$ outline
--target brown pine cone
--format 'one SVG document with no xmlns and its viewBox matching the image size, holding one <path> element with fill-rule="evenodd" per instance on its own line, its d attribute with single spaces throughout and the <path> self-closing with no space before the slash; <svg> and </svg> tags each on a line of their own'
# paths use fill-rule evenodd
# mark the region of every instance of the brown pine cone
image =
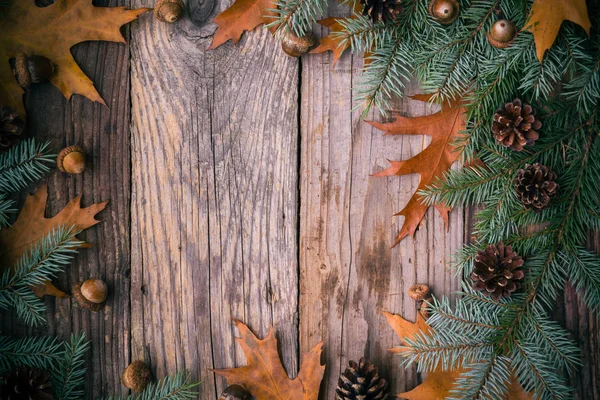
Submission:
<svg viewBox="0 0 600 400">
<path fill-rule="evenodd" d="M 51 386 L 48 373 L 37 369 L 31 369 L 23 365 L 0 379 L 0 400 L 51 400 L 54 398 L 51 391 Z"/>
<path fill-rule="evenodd" d="M 349 368 L 340 376 L 336 390 L 336 400 L 383 400 L 388 398 L 387 389 L 388 384 L 386 380 L 380 377 L 376 367 L 368 361 L 363 358 L 361 358 L 358 364 L 353 361 L 349 361 Z"/>
<path fill-rule="evenodd" d="M 536 163 L 532 165 L 526 164 L 524 168 L 518 170 L 514 185 L 518 200 L 527 208 L 536 211 L 540 211 L 550 205 L 552 199 L 557 193 L 559 186 L 556 182 L 557 176 L 549 167 Z"/>
<path fill-rule="evenodd" d="M 385 23 L 395 20 L 397 15 L 403 12 L 403 8 L 401 4 L 401 0 L 360 0 L 361 4 L 363 4 L 363 15 L 367 16 L 375 23 L 382 21 Z"/>
<path fill-rule="evenodd" d="M 473 289 L 479 291 L 497 301 L 504 297 L 509 297 L 519 286 L 519 281 L 524 278 L 524 272 L 522 268 L 524 262 L 522 258 L 512 250 L 511 246 L 506 246 L 501 242 L 495 245 L 493 244 L 487 246 L 485 250 L 478 250 L 474 263 L 474 268 L 471 275 Z"/>
<path fill-rule="evenodd" d="M 532 106 L 528 104 L 522 104 L 521 100 L 517 98 L 512 102 L 507 103 L 501 108 L 496 111 L 491 129 L 498 144 L 512 149 L 516 151 L 521 151 L 525 145 L 532 146 L 539 137 L 538 130 L 542 127 L 542 122 L 535 118 Z"/>
<path fill-rule="evenodd" d="M 24 124 L 19 120 L 17 111 L 8 106 L 0 105 L 0 151 L 6 150 L 19 142 L 20 137 L 24 130 Z"/>
</svg>

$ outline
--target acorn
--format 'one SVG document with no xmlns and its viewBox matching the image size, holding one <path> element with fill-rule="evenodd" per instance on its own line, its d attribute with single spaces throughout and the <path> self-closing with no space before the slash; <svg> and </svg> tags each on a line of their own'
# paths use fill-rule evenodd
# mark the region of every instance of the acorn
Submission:
<svg viewBox="0 0 600 400">
<path fill-rule="evenodd" d="M 173 23 L 180 19 L 181 16 L 183 15 L 185 6 L 182 0 L 158 0 L 154 9 L 154 14 L 157 19 L 161 21 L 169 23 Z"/>
<path fill-rule="evenodd" d="M 431 315 L 430 311 L 427 305 L 432 303 L 433 301 L 433 297 L 429 296 L 422 301 L 419 307 L 419 311 L 424 318 L 428 319 Z"/>
<path fill-rule="evenodd" d="M 315 40 L 313 36 L 309 33 L 304 36 L 300 37 L 296 36 L 293 32 L 289 32 L 282 38 L 281 45 L 283 50 L 288 56 L 293 57 L 299 57 L 307 53 L 315 44 Z"/>
<path fill-rule="evenodd" d="M 413 284 L 409 289 L 408 296 L 415 301 L 422 301 L 425 299 L 430 298 L 431 293 L 428 285 L 424 284 Z"/>
<path fill-rule="evenodd" d="M 238 385 L 231 385 L 225 389 L 219 397 L 218 400 L 250 400 L 254 397 L 242 386 Z"/>
<path fill-rule="evenodd" d="M 14 69 L 13 71 L 18 82 L 25 89 L 30 87 L 34 83 L 44 82 L 50 80 L 50 79 L 54 73 L 54 66 L 50 60 L 44 56 L 36 55 L 29 56 L 24 53 L 19 53 L 14 60 Z"/>
<path fill-rule="evenodd" d="M 81 306 L 92 311 L 96 312 L 102 309 L 105 305 L 108 294 L 108 289 L 106 283 L 99 279 L 92 278 L 82 282 L 80 282 L 73 286 L 73 295 Z"/>
<path fill-rule="evenodd" d="M 448 25 L 455 21 L 459 14 L 460 6 L 458 0 L 431 0 L 429 4 L 429 13 L 435 20 L 441 24 Z"/>
<path fill-rule="evenodd" d="M 502 19 L 495 22 L 492 27 L 489 33 L 488 31 L 487 38 L 491 45 L 497 48 L 506 48 L 510 46 L 516 36 L 517 32 L 516 27 L 514 23 L 506 19 Z"/>
<path fill-rule="evenodd" d="M 82 148 L 78 146 L 74 145 L 75 146 L 69 146 L 61 150 L 58 155 L 56 160 L 58 169 L 62 172 L 73 174 L 81 174 L 85 169 L 85 163 L 86 161 L 84 152 Z"/>
<path fill-rule="evenodd" d="M 121 381 L 124 386 L 138 393 L 144 392 L 144 390 L 152 380 L 152 374 L 149 368 L 144 362 L 140 360 L 136 360 L 129 365 L 124 371 L 121 376 Z"/>
</svg>

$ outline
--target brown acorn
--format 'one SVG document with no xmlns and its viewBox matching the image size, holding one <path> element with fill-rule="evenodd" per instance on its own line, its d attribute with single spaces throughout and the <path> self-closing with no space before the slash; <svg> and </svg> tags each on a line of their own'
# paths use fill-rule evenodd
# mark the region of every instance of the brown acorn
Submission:
<svg viewBox="0 0 600 400">
<path fill-rule="evenodd" d="M 184 12 L 185 6 L 182 0 L 158 0 L 154 9 L 154 14 L 157 19 L 161 21 L 169 23 L 173 23 L 180 19 Z"/>
<path fill-rule="evenodd" d="M 421 301 L 425 299 L 429 298 L 431 293 L 428 285 L 424 284 L 413 284 L 409 289 L 409 290 L 408 294 L 410 298 L 416 301 Z"/>
<path fill-rule="evenodd" d="M 419 311 L 424 318 L 427 319 L 431 316 L 430 309 L 429 311 L 428 305 L 432 303 L 433 301 L 433 297 L 429 296 L 422 301 L 421 302 L 419 309 Z"/>
<path fill-rule="evenodd" d="M 231 385 L 225 389 L 219 397 L 219 400 L 250 400 L 254 397 L 242 386 L 238 385 Z"/>
<path fill-rule="evenodd" d="M 129 365 L 124 371 L 121 376 L 121 381 L 124 386 L 138 393 L 143 392 L 152 379 L 152 374 L 149 368 L 144 362 L 140 360 L 136 360 Z"/>
<path fill-rule="evenodd" d="M 457 0 L 431 0 L 429 4 L 429 12 L 432 17 L 441 24 L 448 25 L 455 21 L 459 14 L 460 6 Z"/>
<path fill-rule="evenodd" d="M 62 172 L 73 174 L 81 174 L 85 169 L 85 155 L 83 149 L 80 147 L 75 145 L 73 146 L 69 146 L 65 148 L 60 151 L 57 157 L 57 165 L 58 169 Z"/>
<path fill-rule="evenodd" d="M 506 19 L 502 19 L 495 22 L 492 27 L 489 33 L 488 31 L 487 38 L 491 45 L 497 48 L 506 48 L 510 46 L 516 36 L 517 32 L 516 27 L 514 23 Z"/>
<path fill-rule="evenodd" d="M 282 49 L 288 56 L 293 57 L 299 57 L 307 53 L 315 44 L 315 40 L 313 36 L 309 33 L 302 37 L 296 36 L 293 32 L 288 32 L 283 38 L 281 42 Z"/>
<path fill-rule="evenodd" d="M 48 81 L 52 76 L 54 72 L 54 66 L 50 60 L 43 56 L 35 55 L 29 56 L 24 53 L 19 53 L 14 60 L 14 69 L 13 71 L 18 82 L 23 88 L 28 88 L 32 85 L 30 84 Z"/>
<path fill-rule="evenodd" d="M 96 312 L 102 309 L 105 305 L 108 294 L 108 289 L 106 283 L 99 279 L 92 278 L 82 282 L 80 282 L 73 286 L 73 295 L 81 306 L 92 311 Z"/>
</svg>

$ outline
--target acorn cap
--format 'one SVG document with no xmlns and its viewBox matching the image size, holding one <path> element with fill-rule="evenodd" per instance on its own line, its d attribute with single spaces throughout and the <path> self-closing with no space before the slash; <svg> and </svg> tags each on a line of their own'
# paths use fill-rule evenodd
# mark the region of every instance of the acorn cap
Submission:
<svg viewBox="0 0 600 400">
<path fill-rule="evenodd" d="M 231 385 L 226 388 L 219 397 L 219 400 L 251 400 L 253 397 L 243 386 L 239 385 Z"/>
<path fill-rule="evenodd" d="M 489 42 L 493 47 L 500 48 L 507 48 L 512 44 L 517 33 L 515 24 L 511 21 L 504 19 L 494 22 L 491 29 L 487 34 L 487 38 Z"/>
<path fill-rule="evenodd" d="M 409 289 L 409 290 L 408 294 L 410 298 L 416 301 L 421 301 L 430 297 L 430 293 L 431 293 L 428 285 L 424 284 L 413 284 Z"/>
<path fill-rule="evenodd" d="M 180 18 L 184 11 L 185 6 L 182 0 L 157 0 L 154 10 L 155 17 L 161 21 L 169 23 L 174 23 Z"/>
<path fill-rule="evenodd" d="M 27 63 L 27 55 L 24 53 L 19 53 L 15 58 L 15 66 L 14 73 L 17 80 L 20 85 L 24 88 L 28 88 L 32 85 L 31 75 Z"/>
<path fill-rule="evenodd" d="M 31 83 L 36 83 L 48 81 L 54 73 L 54 64 L 46 57 L 39 55 L 32 55 L 27 57 L 27 65 L 31 78 Z"/>
<path fill-rule="evenodd" d="M 448 25 L 455 21 L 459 14 L 460 6 L 457 0 L 431 0 L 429 4 L 429 12 L 432 17 L 441 24 Z"/>
<path fill-rule="evenodd" d="M 124 371 L 121 376 L 121 381 L 124 386 L 138 393 L 142 392 L 152 380 L 152 374 L 149 368 L 144 362 L 140 360 L 136 360 L 129 365 Z"/>
<path fill-rule="evenodd" d="M 83 282 L 80 282 L 73 286 L 72 291 L 75 298 L 80 305 L 82 307 L 94 312 L 100 311 L 106 303 L 106 299 L 108 290 L 105 283 L 98 279 L 89 279 Z M 103 301 L 99 300 L 103 298 Z"/>
<path fill-rule="evenodd" d="M 73 146 L 69 146 L 61 150 L 58 155 L 56 160 L 58 169 L 62 172 L 73 174 L 78 174 L 82 173 L 85 169 L 85 155 L 83 149 L 80 147 L 75 145 Z"/>
</svg>

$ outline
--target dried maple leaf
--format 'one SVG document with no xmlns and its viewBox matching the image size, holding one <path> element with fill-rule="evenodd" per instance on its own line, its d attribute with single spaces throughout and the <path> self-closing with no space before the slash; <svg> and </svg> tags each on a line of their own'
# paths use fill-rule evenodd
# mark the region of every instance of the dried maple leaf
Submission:
<svg viewBox="0 0 600 400">
<path fill-rule="evenodd" d="M 125 42 L 120 32 L 121 26 L 137 18 L 138 15 L 150 9 L 127 10 L 123 7 L 94 7 L 91 0 L 58 0 L 53 4 L 46 7 L 37 7 L 34 0 L 19 0 L 10 2 L 4 18 L 0 19 L 0 104 L 10 105 L 24 116 L 25 112 L 22 100 L 23 91 L 14 77 L 9 61 L 19 53 L 45 56 L 55 64 L 56 70 L 51 81 L 63 94 L 68 99 L 75 93 L 80 94 L 91 100 L 105 104 L 94 87 L 93 83 L 77 65 L 70 52 L 71 47 L 80 42 L 98 40 L 120 42 Z"/>
<path fill-rule="evenodd" d="M 374 175 L 378 177 L 396 175 L 405 175 L 415 173 L 421 175 L 417 190 L 403 210 L 396 214 L 405 217 L 402 227 L 394 242 L 394 246 L 407 236 L 414 234 L 428 207 L 420 201 L 419 191 L 434 183 L 438 178 L 442 178 L 444 174 L 458 158 L 459 153 L 454 143 L 460 136 L 462 131 L 466 128 L 463 104 L 459 99 L 448 104 L 443 103 L 440 111 L 431 115 L 418 117 L 405 117 L 396 115 L 394 121 L 387 123 L 367 122 L 377 128 L 383 130 L 388 134 L 399 135 L 425 134 L 433 137 L 430 145 L 417 155 L 407 160 L 401 161 L 390 161 L 391 167 Z M 450 209 L 442 204 L 434 205 L 448 225 L 448 214 Z M 416 95 L 412 98 L 423 101 L 428 101 L 432 95 Z"/>
<path fill-rule="evenodd" d="M 536 46 L 536 52 L 538 60 L 542 62 L 545 53 L 553 44 L 557 36 L 563 21 L 568 20 L 573 22 L 584 28 L 589 36 L 591 25 L 585 0 L 534 0 L 530 13 L 529 20 L 525 29 L 533 33 Z"/>
<path fill-rule="evenodd" d="M 294 380 L 289 378 L 279 358 L 276 339 L 272 327 L 266 339 L 259 340 L 249 329 L 245 324 L 235 319 L 235 323 L 242 337 L 236 339 L 241 346 L 247 359 L 248 365 L 243 367 L 213 371 L 218 375 L 225 377 L 229 385 L 236 384 L 244 386 L 257 400 L 317 400 L 319 389 L 326 365 L 321 365 L 320 360 L 323 343 L 318 343 L 309 353 L 305 354 L 298 375 Z"/>
<path fill-rule="evenodd" d="M 251 31 L 261 24 L 270 22 L 268 17 L 276 15 L 274 12 L 268 10 L 275 8 L 274 0 L 236 0 L 233 5 L 215 17 L 214 21 L 218 26 L 209 49 L 216 48 L 230 39 L 236 44 L 240 39 L 244 31 Z M 268 29 L 274 34 L 277 27 L 273 26 Z"/>
<path fill-rule="evenodd" d="M 465 370 L 460 368 L 444 371 L 439 365 L 435 370 L 429 371 L 424 381 L 419 385 L 410 391 L 398 394 L 397 396 L 411 400 L 442 400 L 449 396 L 451 391 L 454 387 L 456 381 Z M 414 339 L 416 334 L 420 332 L 426 334 L 432 331 L 420 312 L 417 315 L 417 319 L 415 323 L 410 322 L 398 315 L 393 314 L 386 312 L 382 312 L 388 323 L 398 336 L 405 347 L 409 345 L 405 339 Z M 525 391 L 513 374 L 510 380 L 508 394 L 505 400 L 531 400 L 533 397 Z M 401 353 L 405 350 L 401 347 L 397 347 L 389 350 L 394 353 Z"/>
<path fill-rule="evenodd" d="M 0 265 L 7 266 L 13 266 L 20 257 L 35 243 L 59 226 L 74 227 L 74 231 L 80 231 L 88 228 L 98 223 L 94 216 L 105 208 L 107 202 L 97 203 L 82 209 L 80 205 L 81 195 L 75 198 L 53 218 L 45 218 L 46 203 L 48 194 L 47 185 L 43 185 L 35 194 L 28 196 L 16 221 L 10 228 L 0 230 Z M 62 297 L 67 296 L 48 282 L 44 285 L 34 288 L 34 292 L 40 297 L 47 294 Z"/>
</svg>

